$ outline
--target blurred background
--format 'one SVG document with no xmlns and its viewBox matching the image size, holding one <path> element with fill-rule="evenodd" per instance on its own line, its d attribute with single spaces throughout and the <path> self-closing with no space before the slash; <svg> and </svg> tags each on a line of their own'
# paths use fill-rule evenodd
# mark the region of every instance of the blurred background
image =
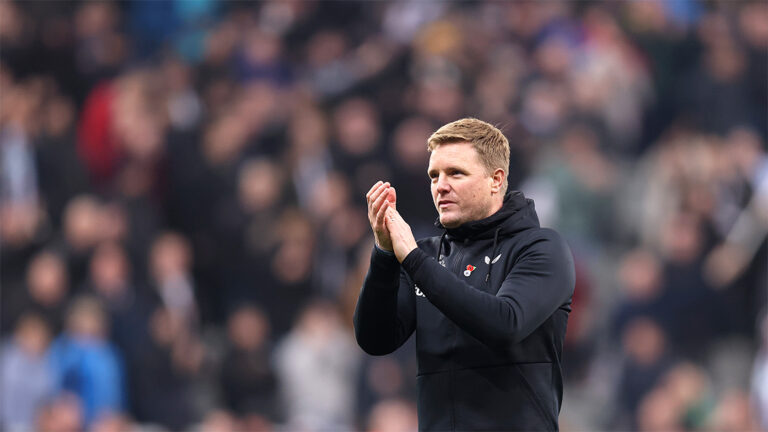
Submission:
<svg viewBox="0 0 768 432">
<path fill-rule="evenodd" d="M 766 319 L 768 203 L 768 3 L 723 1 L 535 2 L 306 2 L 302 1 L 220 2 L 209 0 L 125 1 L 0 1 L 0 250 L 1 280 L 0 422 L 3 430 L 364 430 L 416 430 L 414 341 L 388 357 L 365 356 L 351 335 L 351 316 L 373 243 L 365 212 L 364 194 L 377 179 L 390 180 L 398 189 L 398 206 L 418 238 L 437 234 L 427 175 L 426 139 L 439 125 L 466 116 L 477 117 L 502 127 L 511 144 L 510 186 L 533 198 L 543 225 L 557 229 L 570 243 L 577 266 L 577 283 L 564 353 L 565 397 L 561 419 L 562 430 L 768 430 L 768 323 Z"/>
</svg>

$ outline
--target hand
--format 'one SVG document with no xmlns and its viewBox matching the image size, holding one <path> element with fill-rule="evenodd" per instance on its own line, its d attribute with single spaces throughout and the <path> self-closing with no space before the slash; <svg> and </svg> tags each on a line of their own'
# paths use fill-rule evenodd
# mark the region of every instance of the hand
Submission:
<svg viewBox="0 0 768 432">
<path fill-rule="evenodd" d="M 736 244 L 724 243 L 714 248 L 709 254 L 705 260 L 704 267 L 704 273 L 715 289 L 723 289 L 734 281 L 738 277 L 742 274 L 749 264 L 750 258 L 749 254 Z"/>
<path fill-rule="evenodd" d="M 417 248 L 417 244 L 414 238 L 410 227 L 401 216 L 394 208 L 387 208 L 385 221 L 389 232 L 394 252 L 399 262 L 402 262 L 405 258 L 413 249 Z"/>
<path fill-rule="evenodd" d="M 369 191 L 366 195 L 368 211 L 369 222 L 372 228 L 377 246 L 382 249 L 389 251 L 393 251 L 392 243 L 389 232 L 384 221 L 387 208 L 396 208 L 396 190 L 387 182 L 378 181 Z"/>
</svg>

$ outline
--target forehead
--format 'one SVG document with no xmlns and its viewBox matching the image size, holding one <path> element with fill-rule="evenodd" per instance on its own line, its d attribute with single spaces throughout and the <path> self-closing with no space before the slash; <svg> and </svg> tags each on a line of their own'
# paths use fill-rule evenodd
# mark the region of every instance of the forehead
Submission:
<svg viewBox="0 0 768 432">
<path fill-rule="evenodd" d="M 441 169 L 449 166 L 458 167 L 462 167 L 466 169 L 478 168 L 482 168 L 478 153 L 470 143 L 466 142 L 459 142 L 455 143 L 450 143 L 442 144 L 436 147 L 431 151 L 430 155 L 428 171 L 435 169 Z"/>
</svg>

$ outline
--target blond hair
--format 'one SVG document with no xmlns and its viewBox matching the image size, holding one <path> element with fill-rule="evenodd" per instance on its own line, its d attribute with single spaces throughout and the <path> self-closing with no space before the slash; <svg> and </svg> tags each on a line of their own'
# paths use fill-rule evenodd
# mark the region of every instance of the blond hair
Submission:
<svg viewBox="0 0 768 432">
<path fill-rule="evenodd" d="M 500 130 L 487 122 L 474 118 L 463 118 L 442 126 L 428 138 L 428 152 L 432 151 L 438 146 L 443 144 L 465 142 L 470 143 L 477 152 L 481 162 L 490 176 L 498 167 L 508 174 L 510 154 L 509 142 Z M 505 175 L 504 183 L 501 190 L 503 195 L 507 188 L 507 175 Z"/>
</svg>

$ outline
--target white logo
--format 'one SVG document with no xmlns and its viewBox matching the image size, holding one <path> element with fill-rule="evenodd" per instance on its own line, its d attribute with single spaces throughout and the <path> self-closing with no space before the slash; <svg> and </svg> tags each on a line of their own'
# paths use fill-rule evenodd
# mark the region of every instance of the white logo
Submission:
<svg viewBox="0 0 768 432">
<path fill-rule="evenodd" d="M 440 258 L 439 263 L 441 266 L 446 267 L 446 264 L 444 258 Z"/>
<path fill-rule="evenodd" d="M 463 273 L 465 277 L 469 277 L 471 274 L 476 268 L 476 267 L 470 264 L 471 265 L 468 265 Z"/>
<path fill-rule="evenodd" d="M 486 264 L 496 263 L 499 259 L 500 259 L 501 255 L 500 253 L 498 256 L 493 259 L 493 261 L 490 260 L 490 257 L 486 256 L 485 257 L 484 259 Z"/>
<path fill-rule="evenodd" d="M 415 285 L 414 287 L 415 289 L 415 294 L 416 296 L 425 297 L 424 293 Z"/>
</svg>

